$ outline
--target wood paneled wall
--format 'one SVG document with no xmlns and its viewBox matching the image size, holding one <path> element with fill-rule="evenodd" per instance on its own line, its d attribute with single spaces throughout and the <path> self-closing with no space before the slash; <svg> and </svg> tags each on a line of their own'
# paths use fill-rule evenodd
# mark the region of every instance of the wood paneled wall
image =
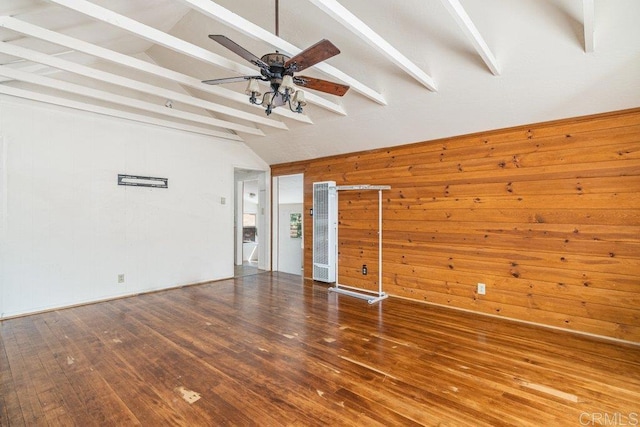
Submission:
<svg viewBox="0 0 640 427">
<path fill-rule="evenodd" d="M 305 276 L 311 273 L 312 227 L 308 211 L 312 204 L 312 182 L 334 180 L 340 185 L 368 184 L 389 185 L 393 188 L 383 194 L 383 266 L 385 290 L 392 295 L 640 343 L 640 109 L 625 111 L 513 128 L 371 151 L 272 166 L 272 176 L 304 172 L 305 213 Z M 339 192 L 339 252 L 341 284 L 377 289 L 377 192 Z M 486 283 L 486 295 L 477 295 L 477 282 Z M 369 268 L 367 277 L 360 273 L 363 263 Z"/>
</svg>

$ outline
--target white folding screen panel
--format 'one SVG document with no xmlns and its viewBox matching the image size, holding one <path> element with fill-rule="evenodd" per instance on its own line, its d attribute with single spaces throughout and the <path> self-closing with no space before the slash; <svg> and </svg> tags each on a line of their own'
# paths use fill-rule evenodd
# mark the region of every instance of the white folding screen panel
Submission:
<svg viewBox="0 0 640 427">
<path fill-rule="evenodd" d="M 332 181 L 313 183 L 313 270 L 312 276 L 314 280 L 332 283 L 336 282 L 337 235 L 337 219 L 338 211 L 336 189 L 336 183 Z"/>
<path fill-rule="evenodd" d="M 382 191 L 392 188 L 387 185 L 373 185 L 365 184 L 363 185 L 345 185 L 336 187 L 336 206 L 338 203 L 338 192 L 351 190 L 360 191 L 374 190 L 378 192 L 378 286 L 377 291 L 345 285 L 340 283 L 337 272 L 338 270 L 338 262 L 336 262 L 336 271 L 335 286 L 328 289 L 331 292 L 335 292 L 367 300 L 369 304 L 373 304 L 389 297 L 383 290 L 383 275 L 382 271 L 383 267 L 382 250 L 382 227 L 383 223 L 382 218 Z M 336 241 L 338 240 L 337 229 L 336 227 Z"/>
</svg>

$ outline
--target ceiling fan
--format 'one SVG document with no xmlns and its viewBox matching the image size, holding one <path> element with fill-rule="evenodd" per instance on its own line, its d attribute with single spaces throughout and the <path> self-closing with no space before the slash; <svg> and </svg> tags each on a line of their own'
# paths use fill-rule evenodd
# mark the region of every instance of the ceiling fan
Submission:
<svg viewBox="0 0 640 427">
<path fill-rule="evenodd" d="M 208 80 L 204 80 L 203 83 L 210 84 L 219 84 L 236 82 L 248 80 L 249 82 L 246 92 L 252 104 L 266 106 L 266 114 L 269 115 L 276 106 L 288 105 L 292 112 L 302 113 L 302 107 L 306 104 L 303 92 L 296 89 L 294 85 L 339 96 L 343 96 L 349 89 L 348 85 L 341 84 L 311 77 L 294 75 L 294 73 L 305 69 L 336 55 L 341 52 L 328 40 L 324 39 L 294 56 L 290 57 L 279 52 L 268 53 L 259 58 L 242 47 L 224 35 L 209 35 L 210 38 L 260 68 L 260 75 L 234 77 Z M 259 102 L 258 98 L 262 95 L 257 80 L 268 81 L 271 87 L 271 91 L 265 93 Z"/>
<path fill-rule="evenodd" d="M 303 92 L 297 89 L 295 85 L 339 96 L 344 96 L 350 86 L 316 78 L 294 75 L 296 73 L 334 56 L 340 53 L 339 49 L 328 40 L 324 39 L 294 56 L 290 57 L 277 51 L 265 54 L 260 58 L 245 49 L 224 35 L 209 35 L 210 38 L 248 61 L 259 68 L 260 75 L 244 76 L 207 80 L 202 83 L 215 85 L 243 81 L 249 81 L 246 91 L 252 104 L 265 106 L 267 115 L 271 114 L 273 108 L 286 104 L 292 112 L 302 113 L 302 108 L 306 103 Z M 263 95 L 260 91 L 258 80 L 270 82 L 270 90 Z M 278 35 L 278 5 L 276 0 L 276 35 Z"/>
</svg>

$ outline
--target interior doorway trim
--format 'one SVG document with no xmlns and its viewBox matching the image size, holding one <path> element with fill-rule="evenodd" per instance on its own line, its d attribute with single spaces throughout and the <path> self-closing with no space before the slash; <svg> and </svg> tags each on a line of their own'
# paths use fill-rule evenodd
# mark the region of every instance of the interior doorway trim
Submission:
<svg viewBox="0 0 640 427">
<path fill-rule="evenodd" d="M 253 264 L 260 270 L 267 271 L 271 269 L 271 231 L 270 227 L 271 221 L 270 196 L 270 175 L 269 171 L 249 169 L 235 166 L 234 171 L 234 253 L 233 260 L 236 268 L 239 260 L 242 265 L 243 238 L 244 190 L 245 183 L 251 181 L 257 181 L 257 186 L 252 192 L 257 204 L 255 211 L 255 225 L 257 264 Z"/>
<path fill-rule="evenodd" d="M 304 174 L 297 174 L 272 176 L 272 266 L 274 271 L 280 271 L 303 276 L 303 265 L 304 225 L 302 227 L 300 237 L 293 237 L 291 229 L 291 215 L 298 215 L 304 224 Z"/>
</svg>

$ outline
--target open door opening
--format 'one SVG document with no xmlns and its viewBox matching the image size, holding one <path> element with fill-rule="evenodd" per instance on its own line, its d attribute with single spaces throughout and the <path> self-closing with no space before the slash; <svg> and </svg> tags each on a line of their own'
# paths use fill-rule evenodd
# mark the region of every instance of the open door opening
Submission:
<svg viewBox="0 0 640 427">
<path fill-rule="evenodd" d="M 273 270 L 303 276 L 303 252 L 304 246 L 303 237 L 304 233 L 303 226 L 303 205 L 304 189 L 303 184 L 304 174 L 296 174 L 274 177 L 272 186 L 274 195 L 273 206 Z"/>
<path fill-rule="evenodd" d="M 266 270 L 265 248 L 268 244 L 268 236 L 265 217 L 266 192 L 265 183 L 265 171 L 235 169 L 234 176 L 235 181 L 234 228 L 235 243 L 234 248 L 235 253 L 234 258 L 235 262 L 234 277 L 240 277 L 255 274 Z"/>
</svg>

